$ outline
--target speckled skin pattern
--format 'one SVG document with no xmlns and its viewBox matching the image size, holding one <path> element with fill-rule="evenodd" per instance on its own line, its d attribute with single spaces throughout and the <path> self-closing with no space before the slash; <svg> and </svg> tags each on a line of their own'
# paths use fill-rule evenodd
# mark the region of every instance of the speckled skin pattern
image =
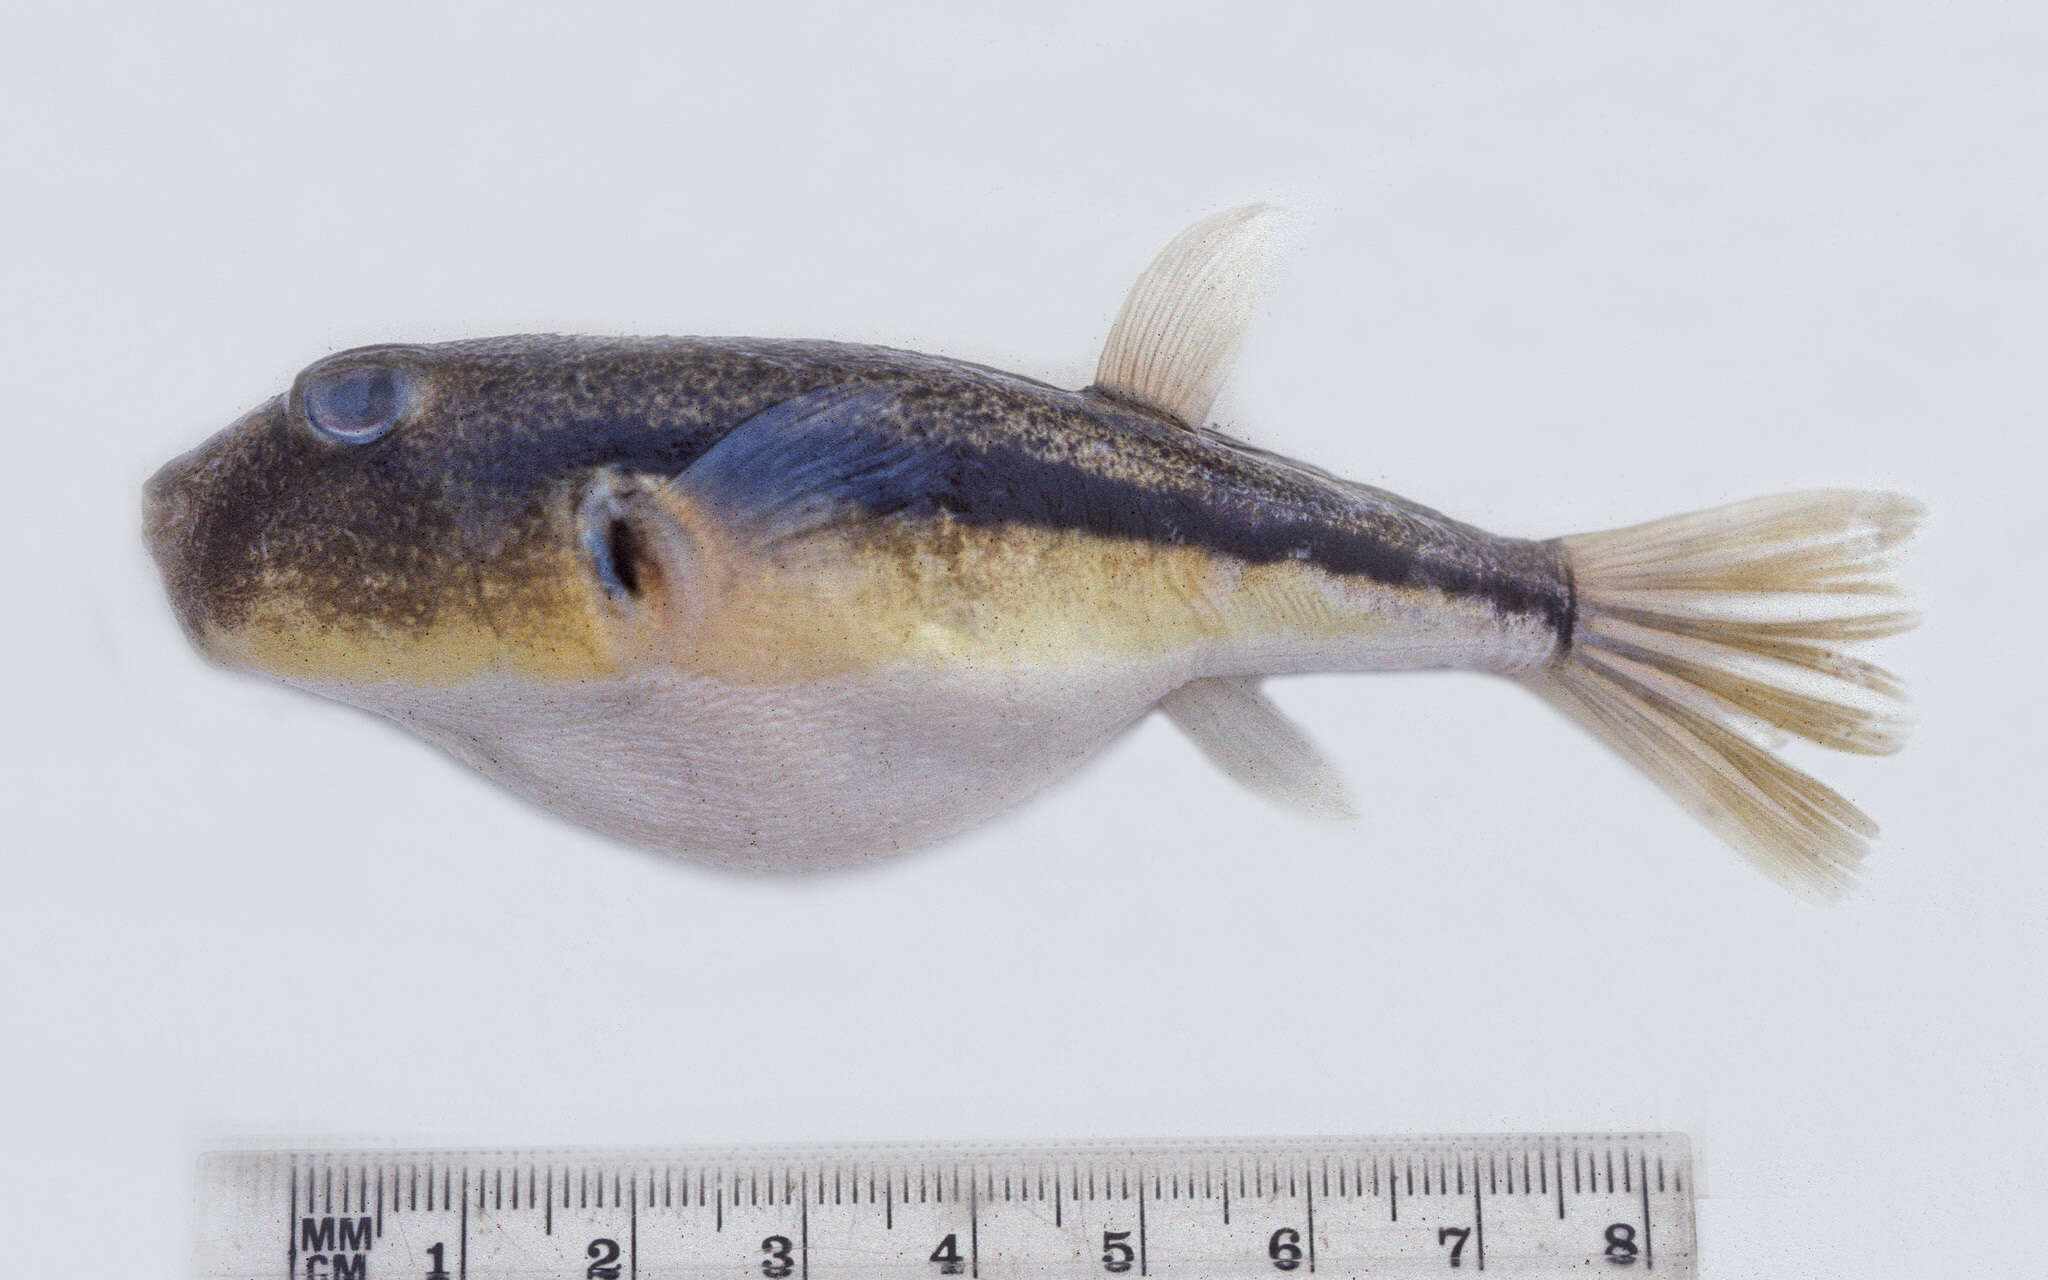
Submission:
<svg viewBox="0 0 2048 1280">
<path fill-rule="evenodd" d="M 151 480 L 146 506 L 149 537 L 181 621 L 214 656 L 264 665 L 266 654 L 238 651 L 234 637 L 264 628 L 298 647 L 312 631 L 359 647 L 441 637 L 425 661 L 392 659 L 392 676 L 442 680 L 499 667 L 561 677 L 605 670 L 610 661 L 572 524 L 578 488 L 598 469 L 663 483 L 677 476 L 737 426 L 781 402 L 824 387 L 869 383 L 897 392 L 866 430 L 896 436 L 935 457 L 917 493 L 850 487 L 842 496 L 856 519 L 896 528 L 939 522 L 997 537 L 1005 530 L 1059 531 L 1114 543 L 1192 548 L 1245 565 L 1300 565 L 1337 578 L 1479 602 L 1511 626 L 1538 626 L 1567 643 L 1573 601 L 1560 555 L 1551 544 L 1499 538 L 1408 502 L 1093 391 L 1069 391 L 971 364 L 881 348 L 809 341 L 528 336 L 347 351 L 314 364 L 288 394 L 267 403 Z M 377 362 L 403 369 L 416 395 L 396 429 L 368 446 L 338 445 L 305 424 L 299 398 L 306 379 Z"/>
</svg>

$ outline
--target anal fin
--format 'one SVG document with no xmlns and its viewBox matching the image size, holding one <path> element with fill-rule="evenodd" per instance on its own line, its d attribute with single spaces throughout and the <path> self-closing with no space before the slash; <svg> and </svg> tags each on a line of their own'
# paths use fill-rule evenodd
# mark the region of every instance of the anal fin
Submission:
<svg viewBox="0 0 2048 1280">
<path fill-rule="evenodd" d="M 1319 816 L 1354 817 L 1340 777 L 1309 737 L 1265 696 L 1254 678 L 1208 678 L 1193 681 L 1164 696 L 1158 706 L 1214 764 L 1237 782 L 1266 799 Z"/>
</svg>

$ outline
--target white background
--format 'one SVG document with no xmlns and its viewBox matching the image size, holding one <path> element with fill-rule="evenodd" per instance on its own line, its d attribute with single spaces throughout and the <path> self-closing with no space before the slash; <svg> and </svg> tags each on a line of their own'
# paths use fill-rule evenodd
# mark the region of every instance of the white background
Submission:
<svg viewBox="0 0 2048 1280">
<path fill-rule="evenodd" d="M 1689 1130 L 1703 1160 L 1702 1247 L 1711 1276 L 1904 1277 L 2016 1270 L 2042 1197 L 2041 519 L 2044 27 L 2033 6 L 1860 4 L 1458 10 L 1040 6 L 1018 21 L 882 7 L 81 5 L 14 12 L 0 59 L 0 334 L 7 407 L 4 977 L 0 1197 L 11 1274 L 138 1276 L 182 1271 L 191 1165 L 202 1148 L 261 1143 L 662 1143 L 1651 1128 Z M 1563 533 L 1815 483 L 1903 486 L 1934 512 L 1909 571 L 1930 620 L 1886 655 L 1914 678 L 1921 731 L 1895 761 L 1801 758 L 1870 806 L 1887 828 L 1861 893 L 1833 910 L 1792 900 L 1530 696 L 1479 676 L 1316 678 L 1276 688 L 1352 777 L 1363 819 L 1329 826 L 1274 812 L 1229 787 L 1163 725 L 1147 725 L 1074 782 L 969 839 L 874 869 L 801 880 L 739 877 L 625 851 L 546 818 L 370 718 L 203 666 L 178 635 L 137 542 L 143 477 L 338 347 L 526 331 L 744 333 L 877 340 L 1081 383 L 1127 282 L 1173 231 L 1217 206 L 1279 196 L 1308 215 L 1222 406 L 1222 421 L 1258 441 L 1512 534 Z"/>
</svg>

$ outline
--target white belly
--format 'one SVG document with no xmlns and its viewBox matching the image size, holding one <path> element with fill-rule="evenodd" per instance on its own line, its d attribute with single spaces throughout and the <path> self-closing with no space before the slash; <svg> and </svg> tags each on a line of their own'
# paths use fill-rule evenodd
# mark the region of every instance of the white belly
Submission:
<svg viewBox="0 0 2048 1280">
<path fill-rule="evenodd" d="M 520 794 L 579 823 L 650 848 L 728 865 L 789 870 L 842 865 L 931 843 L 1005 810 L 1062 777 L 1148 712 L 1161 696 L 1187 678 L 1185 664 L 1151 661 L 1062 671 L 1006 670 L 940 674 L 928 670 L 860 674 L 786 686 L 736 685 L 662 669 L 610 681 L 546 684 L 496 678 L 436 690 L 318 687 L 316 691 L 387 715 Z"/>
</svg>

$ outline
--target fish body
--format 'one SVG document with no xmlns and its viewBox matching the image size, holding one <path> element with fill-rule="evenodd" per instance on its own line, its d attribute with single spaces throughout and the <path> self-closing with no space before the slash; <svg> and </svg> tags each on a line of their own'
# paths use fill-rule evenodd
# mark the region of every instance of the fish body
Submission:
<svg viewBox="0 0 2048 1280">
<path fill-rule="evenodd" d="M 1133 290 L 1094 386 L 1076 391 L 964 362 L 856 344 L 758 339 L 517 337 L 343 351 L 150 482 L 146 532 L 183 626 L 209 657 L 385 714 L 519 792 L 586 825 L 643 845 L 732 864 L 784 868 L 835 865 L 936 841 L 1040 791 L 1157 707 L 1242 782 L 1311 807 L 1342 808 L 1333 773 L 1257 691 L 1258 679 L 1294 673 L 1464 667 L 1556 686 L 1583 612 L 1569 541 L 1504 538 L 1209 430 L 1206 413 L 1241 324 L 1263 220 L 1237 210 L 1177 240 Z"/>
</svg>

